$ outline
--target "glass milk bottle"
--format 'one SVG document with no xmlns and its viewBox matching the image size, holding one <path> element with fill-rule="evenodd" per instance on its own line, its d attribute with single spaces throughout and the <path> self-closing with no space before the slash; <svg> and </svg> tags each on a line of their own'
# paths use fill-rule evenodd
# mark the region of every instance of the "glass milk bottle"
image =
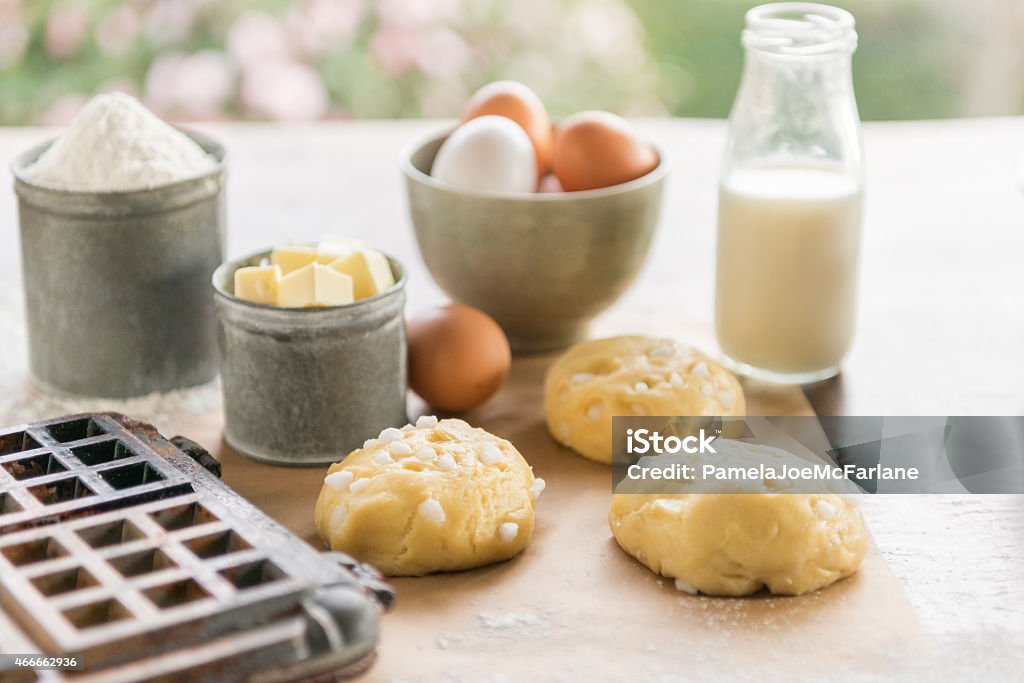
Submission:
<svg viewBox="0 0 1024 683">
<path fill-rule="evenodd" d="M 854 332 L 863 181 L 859 120 L 852 83 L 851 60 L 857 41 L 853 15 L 835 7 L 809 3 L 781 3 L 760 6 L 748 11 L 742 40 L 746 52 L 743 77 L 731 114 L 719 193 L 716 300 L 716 332 L 727 363 L 739 373 L 771 381 L 803 384 L 836 375 Z"/>
</svg>

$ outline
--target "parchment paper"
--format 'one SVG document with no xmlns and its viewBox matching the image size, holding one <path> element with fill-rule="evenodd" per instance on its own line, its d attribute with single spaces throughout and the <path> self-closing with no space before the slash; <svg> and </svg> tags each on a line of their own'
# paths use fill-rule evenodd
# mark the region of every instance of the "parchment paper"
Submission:
<svg viewBox="0 0 1024 683">
<path fill-rule="evenodd" d="M 582 459 L 554 443 L 542 422 L 542 377 L 553 356 L 516 358 L 509 381 L 495 399 L 464 418 L 513 442 L 548 485 L 538 504 L 536 530 L 532 543 L 519 558 L 473 571 L 394 580 L 398 595 L 395 609 L 384 617 L 379 660 L 364 680 L 385 682 L 652 681 L 892 680 L 932 678 L 930 652 L 902 589 L 874 545 L 860 573 L 818 593 L 794 598 L 717 599 L 678 593 L 670 580 L 661 579 L 620 550 L 611 535 L 606 519 L 610 496 L 610 469 Z M 312 512 L 325 469 L 296 469 L 261 465 L 238 455 L 221 441 L 219 417 L 212 414 L 189 434 L 221 458 L 226 482 L 293 531 L 320 548 L 312 523 Z M 798 389 L 746 384 L 750 414 L 813 414 L 808 402 Z"/>
</svg>

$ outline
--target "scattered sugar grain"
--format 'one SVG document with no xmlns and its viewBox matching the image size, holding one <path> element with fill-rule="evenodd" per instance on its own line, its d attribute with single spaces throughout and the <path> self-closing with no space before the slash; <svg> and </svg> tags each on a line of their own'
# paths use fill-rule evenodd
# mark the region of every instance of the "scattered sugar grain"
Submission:
<svg viewBox="0 0 1024 683">
<path fill-rule="evenodd" d="M 701 361 L 702 362 L 697 363 L 691 371 L 691 374 L 696 377 L 709 377 L 709 368 L 705 362 Z"/>
<path fill-rule="evenodd" d="M 482 627 L 489 632 L 513 639 L 526 641 L 535 640 L 542 640 L 550 636 L 551 626 L 549 621 L 543 617 L 530 612 L 507 612 L 503 613 L 483 612 L 478 614 Z"/>
<path fill-rule="evenodd" d="M 430 428 L 435 427 L 438 423 L 438 417 L 431 415 L 422 415 L 417 419 L 416 424 L 416 428 Z"/>
<path fill-rule="evenodd" d="M 349 489 L 350 493 L 354 495 L 359 493 L 369 486 L 370 482 L 370 478 L 365 478 L 354 481 L 350 484 Z"/>
<path fill-rule="evenodd" d="M 443 471 L 451 471 L 455 469 L 457 465 L 452 455 L 448 453 L 443 453 L 437 460 L 438 467 Z"/>
<path fill-rule="evenodd" d="M 383 466 L 388 464 L 392 464 L 394 461 L 390 454 L 385 451 L 381 451 L 373 456 L 372 461 L 375 465 Z"/>
<path fill-rule="evenodd" d="M 532 483 L 530 489 L 530 496 L 535 502 L 546 488 L 546 481 L 542 478 L 537 477 Z"/>
</svg>

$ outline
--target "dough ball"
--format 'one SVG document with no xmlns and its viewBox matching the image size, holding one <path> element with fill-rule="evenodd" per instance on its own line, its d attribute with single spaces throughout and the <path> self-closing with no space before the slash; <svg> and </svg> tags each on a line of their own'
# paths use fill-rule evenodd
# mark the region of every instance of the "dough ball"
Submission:
<svg viewBox="0 0 1024 683">
<path fill-rule="evenodd" d="M 612 461 L 612 416 L 677 415 L 744 415 L 746 410 L 742 388 L 735 376 L 699 351 L 682 345 L 671 339 L 636 336 L 624 336 L 581 343 L 571 348 L 550 367 L 545 380 L 545 409 L 549 430 L 555 439 L 589 459 L 608 464 Z"/>
<path fill-rule="evenodd" d="M 608 517 L 613 535 L 623 549 L 653 571 L 676 580 L 676 587 L 687 592 L 726 596 L 744 596 L 766 587 L 775 594 L 796 595 L 820 589 L 856 572 L 867 551 L 868 534 L 859 508 L 844 496 L 834 493 L 784 493 L 799 487 L 799 482 L 772 480 L 761 482 L 708 482 L 700 479 L 691 489 L 711 492 L 668 494 L 621 493 L 625 490 L 643 490 L 635 481 L 617 488 Z M 718 454 L 713 456 L 722 466 L 807 465 L 807 461 L 780 449 L 719 439 L 714 442 Z M 759 490 L 766 493 L 724 493 Z M 840 484 L 830 489 L 847 488 Z"/>
<path fill-rule="evenodd" d="M 402 429 L 388 428 L 329 469 L 315 509 L 315 522 L 319 535 L 333 550 L 345 552 L 391 576 L 421 575 L 433 572 L 474 568 L 513 557 L 525 548 L 533 533 L 535 500 L 543 489 L 544 480 L 534 477 L 530 466 L 511 443 L 457 419 L 439 420 L 426 416 Z"/>
</svg>

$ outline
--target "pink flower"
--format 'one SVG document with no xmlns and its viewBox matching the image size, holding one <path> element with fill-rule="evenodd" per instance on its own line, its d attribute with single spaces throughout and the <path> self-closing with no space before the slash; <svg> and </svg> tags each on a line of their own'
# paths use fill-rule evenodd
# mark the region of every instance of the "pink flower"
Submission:
<svg viewBox="0 0 1024 683">
<path fill-rule="evenodd" d="M 462 7 L 462 0 L 379 0 L 377 12 L 382 24 L 399 25 L 411 27 L 435 23 L 449 23 L 461 13 Z"/>
<path fill-rule="evenodd" d="M 312 56 L 333 48 L 345 47 L 350 44 L 364 16 L 365 0 L 303 0 L 292 5 L 288 12 L 285 21 L 292 43 L 298 47 L 303 54 Z"/>
<path fill-rule="evenodd" d="M 44 44 L 48 54 L 52 57 L 62 59 L 73 57 L 80 49 L 88 30 L 88 12 L 83 6 L 70 3 L 62 3 L 53 8 L 47 18 L 44 36 Z"/>
<path fill-rule="evenodd" d="M 95 37 L 97 45 L 103 53 L 109 56 L 122 56 L 130 50 L 141 33 L 141 20 L 135 9 L 128 5 L 123 5 L 110 12 L 102 18 L 96 28 Z"/>
<path fill-rule="evenodd" d="M 205 50 L 188 55 L 177 53 L 165 53 L 153 61 L 146 78 L 146 101 L 150 107 L 166 116 L 187 119 L 218 119 L 233 92 L 235 78 L 233 65 L 224 53 L 214 50 Z"/>
<path fill-rule="evenodd" d="M 246 69 L 243 78 L 241 90 L 242 100 L 253 113 L 275 120 L 292 122 L 314 120 L 324 117 L 329 108 L 329 96 L 319 74 L 307 65 L 294 62 L 262 62 Z"/>
<path fill-rule="evenodd" d="M 580 53 L 589 54 L 608 65 L 624 69 L 638 69 L 642 67 L 645 56 L 642 48 L 643 40 L 643 29 L 638 19 L 626 6 L 615 3 L 588 3 L 580 6 L 568 17 L 572 38 L 578 44 Z"/>
<path fill-rule="evenodd" d="M 248 67 L 265 61 L 285 61 L 291 58 L 288 36 L 280 22 L 269 14 L 260 12 L 247 12 L 237 18 L 228 31 L 227 44 L 229 52 L 241 66 Z"/>
<path fill-rule="evenodd" d="M 453 31 L 444 27 L 440 27 L 423 35 L 418 45 L 417 63 L 422 70 L 429 74 L 439 78 L 455 78 L 467 67 L 472 63 L 472 52 L 470 47 L 463 38 Z"/>
<path fill-rule="evenodd" d="M 176 43 L 187 38 L 196 20 L 197 6 L 194 2 L 179 0 L 157 0 L 152 6 L 146 17 L 146 33 L 148 37 L 159 44 L 166 45 Z"/>
<path fill-rule="evenodd" d="M 403 74 L 411 70 L 416 66 L 419 55 L 419 49 L 417 43 L 418 36 L 416 31 L 396 26 L 383 25 L 372 37 L 370 44 L 370 51 L 379 68 L 388 75 L 397 76 Z"/>
</svg>

